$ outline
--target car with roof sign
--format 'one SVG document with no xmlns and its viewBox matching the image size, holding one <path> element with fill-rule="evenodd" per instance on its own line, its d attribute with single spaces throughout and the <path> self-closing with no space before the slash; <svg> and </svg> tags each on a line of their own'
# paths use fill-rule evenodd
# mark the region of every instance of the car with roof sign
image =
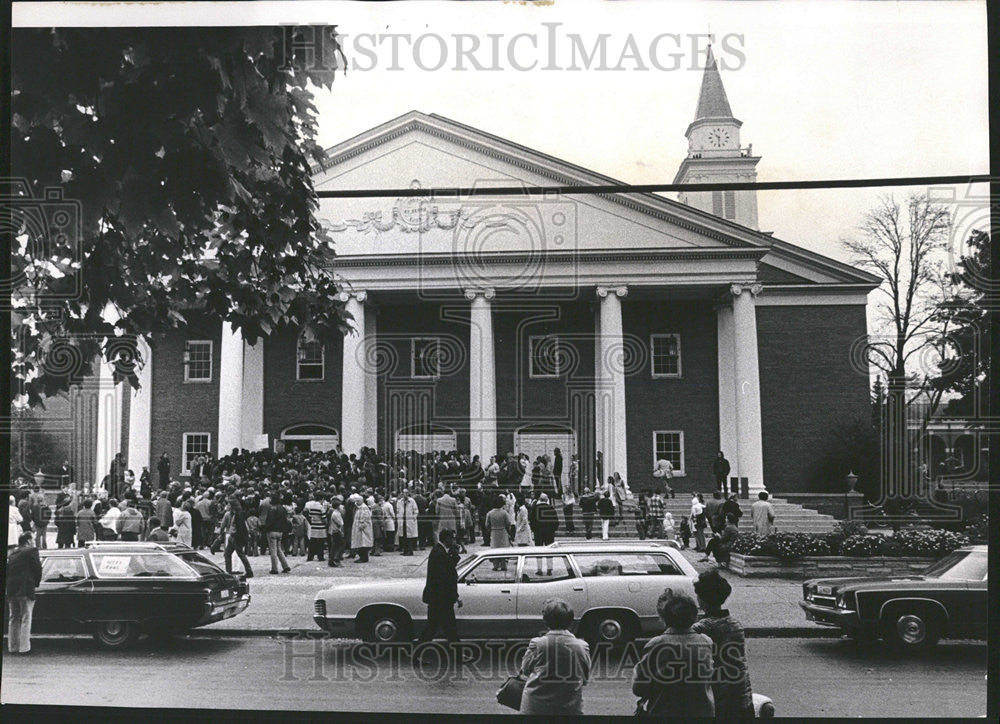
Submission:
<svg viewBox="0 0 1000 724">
<path fill-rule="evenodd" d="M 111 649 L 125 646 L 144 634 L 160 637 L 177 634 L 238 615 L 248 607 L 250 600 L 248 583 L 243 576 L 226 573 L 213 562 L 186 545 L 175 543 L 138 542 L 93 542 L 84 549 L 48 549 L 39 551 L 42 567 L 42 579 L 36 590 L 32 629 L 36 633 L 91 633 L 100 644 Z"/>
</svg>

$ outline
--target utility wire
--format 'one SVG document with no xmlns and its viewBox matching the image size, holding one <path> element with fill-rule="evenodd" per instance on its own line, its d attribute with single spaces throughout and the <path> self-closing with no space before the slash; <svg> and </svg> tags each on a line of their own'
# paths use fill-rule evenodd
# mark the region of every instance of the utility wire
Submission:
<svg viewBox="0 0 1000 724">
<path fill-rule="evenodd" d="M 687 192 L 737 190 L 787 190 L 888 187 L 896 186 L 941 185 L 1000 182 L 1000 177 L 983 174 L 973 175 L 929 176 L 862 179 L 840 179 L 813 181 L 644 184 L 565 185 L 557 186 L 488 186 L 460 187 L 377 189 L 342 189 L 316 190 L 318 198 L 409 197 L 430 197 L 434 198 L 480 196 L 550 196 L 592 194 L 647 193 L 681 191 Z"/>
</svg>

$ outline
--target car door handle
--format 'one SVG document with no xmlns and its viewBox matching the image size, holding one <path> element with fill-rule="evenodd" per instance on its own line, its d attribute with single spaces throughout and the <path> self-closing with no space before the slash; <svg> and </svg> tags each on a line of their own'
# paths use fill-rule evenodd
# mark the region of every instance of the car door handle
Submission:
<svg viewBox="0 0 1000 724">
<path fill-rule="evenodd" d="M 500 589 L 500 592 L 503 593 L 509 594 L 511 591 L 511 589 Z"/>
<path fill-rule="evenodd" d="M 584 590 L 583 586 L 576 586 L 578 587 L 573 587 L 573 590 L 576 591 L 581 592 Z"/>
</svg>

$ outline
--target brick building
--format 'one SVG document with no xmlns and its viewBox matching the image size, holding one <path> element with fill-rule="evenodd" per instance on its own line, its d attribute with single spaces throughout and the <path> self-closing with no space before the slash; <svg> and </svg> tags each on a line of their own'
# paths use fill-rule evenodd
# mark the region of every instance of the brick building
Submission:
<svg viewBox="0 0 1000 724">
<path fill-rule="evenodd" d="M 753 489 L 806 492 L 815 488 L 811 476 L 835 425 L 868 412 L 868 373 L 852 362 L 852 348 L 866 333 L 866 299 L 879 282 L 872 276 L 759 231 L 755 191 L 684 193 L 678 202 L 647 193 L 540 196 L 324 199 L 319 213 L 338 245 L 330 270 L 345 279 L 344 298 L 358 332 L 325 347 L 288 328 L 252 347 L 219 320 L 199 319 L 185 333 L 152 339 L 139 393 L 105 386 L 98 412 L 96 472 L 103 475 L 114 452 L 122 448 L 135 471 L 167 452 L 178 470 L 200 451 L 225 454 L 235 448 L 357 448 L 458 449 L 487 457 L 509 451 L 579 453 L 585 480 L 593 480 L 599 452 L 605 477 L 617 470 L 636 488 L 649 483 L 656 458 L 670 458 L 682 482 L 710 485 L 712 461 L 720 448 Z M 609 178 L 440 116 L 411 112 L 335 146 L 314 178 L 317 189 L 609 184 Z M 758 158 L 742 141 L 714 60 L 709 60 L 677 182 L 755 181 Z"/>
</svg>

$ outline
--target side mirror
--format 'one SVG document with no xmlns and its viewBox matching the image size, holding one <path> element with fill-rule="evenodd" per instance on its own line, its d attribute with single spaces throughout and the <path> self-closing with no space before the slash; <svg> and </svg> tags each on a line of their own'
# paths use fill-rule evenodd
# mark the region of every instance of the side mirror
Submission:
<svg viewBox="0 0 1000 724">
<path fill-rule="evenodd" d="M 464 581 L 467 586 L 475 584 L 477 580 L 474 575 L 470 575 Z"/>
</svg>

